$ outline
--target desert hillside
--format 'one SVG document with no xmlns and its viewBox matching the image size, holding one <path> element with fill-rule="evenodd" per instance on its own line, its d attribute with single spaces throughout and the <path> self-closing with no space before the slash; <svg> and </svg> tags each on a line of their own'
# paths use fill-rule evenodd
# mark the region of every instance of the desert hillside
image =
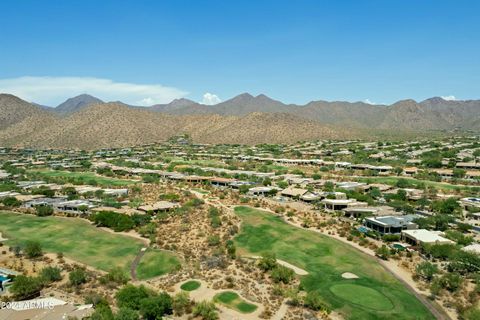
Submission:
<svg viewBox="0 0 480 320">
<path fill-rule="evenodd" d="M 152 111 L 147 108 L 131 108 L 125 105 L 116 103 L 99 103 L 87 107 L 66 117 L 58 117 L 26 102 L 18 103 L 19 98 L 9 97 L 13 101 L 22 106 L 22 112 L 14 117 L 9 113 L 4 122 L 10 124 L 0 131 L 0 144 L 6 146 L 50 147 L 59 148 L 95 148 L 128 146 L 163 141 L 175 135 L 187 133 L 197 142 L 212 143 L 244 143 L 248 144 L 267 143 L 284 143 L 307 139 L 317 139 L 324 138 L 333 139 L 342 137 L 347 134 L 314 121 L 303 119 L 290 114 L 278 113 L 252 113 L 242 116 L 223 116 L 215 114 L 201 115 L 172 115 Z M 28 106 L 31 114 L 23 111 Z M 10 110 L 16 107 L 4 108 Z"/>
</svg>

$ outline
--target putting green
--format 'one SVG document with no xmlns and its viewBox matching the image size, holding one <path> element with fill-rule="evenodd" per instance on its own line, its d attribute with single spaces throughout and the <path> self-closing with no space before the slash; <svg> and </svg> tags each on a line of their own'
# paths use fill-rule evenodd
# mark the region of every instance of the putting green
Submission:
<svg viewBox="0 0 480 320">
<path fill-rule="evenodd" d="M 338 297 L 354 304 L 357 304 L 374 310 L 381 311 L 385 311 L 393 309 L 394 306 L 390 300 L 385 296 L 381 293 L 374 289 L 366 287 L 360 285 L 350 284 L 337 284 L 330 287 L 330 291 Z"/>
<path fill-rule="evenodd" d="M 201 283 L 197 281 L 193 280 L 191 280 L 184 283 L 180 286 L 181 289 L 185 291 L 193 291 L 197 289 L 201 286 Z"/>
<path fill-rule="evenodd" d="M 238 311 L 245 314 L 254 312 L 257 308 L 257 306 L 253 304 L 249 303 L 240 297 L 237 293 L 230 291 L 225 291 L 220 293 L 219 293 L 214 296 L 214 301 L 234 310 Z"/>
</svg>

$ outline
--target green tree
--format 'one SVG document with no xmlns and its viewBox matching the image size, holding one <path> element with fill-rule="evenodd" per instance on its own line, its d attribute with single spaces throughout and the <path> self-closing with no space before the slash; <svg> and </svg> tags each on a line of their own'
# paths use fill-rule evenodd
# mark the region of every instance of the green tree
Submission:
<svg viewBox="0 0 480 320">
<path fill-rule="evenodd" d="M 112 283 L 118 285 L 122 285 L 127 283 L 129 279 L 128 275 L 124 272 L 122 268 L 118 267 L 117 267 L 110 269 L 108 273 L 101 278 L 100 280 L 103 284 Z"/>
<path fill-rule="evenodd" d="M 235 259 L 236 255 L 236 248 L 234 242 L 232 240 L 228 240 L 226 243 L 226 248 L 228 256 L 232 259 Z"/>
<path fill-rule="evenodd" d="M 433 279 L 434 275 L 438 273 L 438 269 L 437 266 L 427 261 L 421 263 L 416 266 L 416 275 L 422 278 L 427 281 L 431 281 Z"/>
<path fill-rule="evenodd" d="M 137 311 L 131 309 L 125 308 L 120 308 L 116 315 L 114 319 L 117 320 L 139 320 L 140 318 L 140 317 Z"/>
<path fill-rule="evenodd" d="M 377 199 L 381 197 L 382 195 L 382 194 L 378 188 L 376 187 L 372 188 L 369 192 L 369 194 L 372 198 Z"/>
<path fill-rule="evenodd" d="M 173 300 L 169 294 L 163 292 L 158 295 L 152 296 L 141 300 L 140 305 L 140 313 L 145 320 L 157 320 L 162 319 L 163 315 L 168 314 L 172 314 L 173 309 L 172 308 Z"/>
<path fill-rule="evenodd" d="M 457 251 L 458 251 L 455 245 L 451 244 L 436 244 L 430 245 L 425 243 L 422 247 L 422 251 L 427 255 L 437 259 L 440 259 L 445 260 L 450 258 L 454 256 Z"/>
<path fill-rule="evenodd" d="M 395 167 L 393 170 L 394 173 L 398 176 L 403 173 L 403 168 L 401 167 Z"/>
<path fill-rule="evenodd" d="M 480 256 L 473 252 L 469 252 L 461 250 L 458 250 L 450 257 L 451 261 L 448 266 L 448 271 L 453 272 L 457 272 L 461 274 L 474 273 L 480 273 Z"/>
<path fill-rule="evenodd" d="M 324 190 L 327 192 L 333 192 L 334 190 L 334 186 L 333 182 L 329 181 L 325 182 L 324 186 Z"/>
<path fill-rule="evenodd" d="M 197 317 L 201 317 L 201 319 L 206 320 L 215 320 L 219 319 L 219 316 L 214 302 L 203 301 L 199 303 L 193 308 L 193 316 Z"/>
<path fill-rule="evenodd" d="M 443 288 L 448 290 L 449 291 L 454 292 L 458 290 L 462 283 L 463 282 L 463 278 L 457 273 L 445 273 L 439 280 L 440 284 Z"/>
<path fill-rule="evenodd" d="M 462 232 L 455 230 L 446 230 L 445 233 L 446 238 L 452 240 L 458 244 L 462 246 L 466 246 L 471 244 L 474 241 L 472 236 L 467 236 L 462 233 Z"/>
<path fill-rule="evenodd" d="M 40 205 L 42 206 L 37 206 L 35 207 L 36 213 L 37 216 L 41 217 L 48 216 L 52 215 L 54 211 L 52 206 L 48 205 Z"/>
<path fill-rule="evenodd" d="M 90 316 L 89 320 L 114 320 L 114 316 L 112 311 L 110 307 L 106 301 L 102 301 L 102 303 L 96 305 L 94 313 Z"/>
<path fill-rule="evenodd" d="M 153 292 L 142 285 L 138 287 L 130 284 L 122 288 L 116 293 L 116 297 L 117 305 L 121 308 L 127 308 L 135 310 L 138 310 L 140 305 L 140 301 L 153 295 Z"/>
<path fill-rule="evenodd" d="M 388 260 L 390 256 L 391 255 L 390 250 L 386 245 L 382 245 L 382 246 L 376 249 L 375 254 L 379 257 L 384 260 Z"/>
<path fill-rule="evenodd" d="M 37 241 L 27 241 L 24 248 L 23 247 L 23 251 L 28 258 L 35 258 L 39 257 L 43 255 L 41 244 Z"/>
<path fill-rule="evenodd" d="M 404 178 L 399 178 L 401 179 L 398 179 L 396 183 L 396 187 L 401 188 L 406 188 L 410 187 L 410 182 L 408 180 Z"/>
<path fill-rule="evenodd" d="M 40 280 L 37 278 L 22 275 L 18 275 L 20 276 L 15 277 L 15 280 L 9 289 L 10 293 L 14 296 L 15 299 L 22 300 L 33 298 L 38 295 L 42 287 Z"/>
<path fill-rule="evenodd" d="M 326 304 L 323 300 L 320 294 L 316 291 L 309 291 L 305 297 L 304 302 L 304 306 L 312 310 L 317 311 L 323 311 L 329 313 L 330 311 L 329 307 Z"/>
<path fill-rule="evenodd" d="M 14 197 L 5 197 L 2 201 L 2 202 L 4 206 L 13 208 L 14 207 L 19 207 L 22 203 Z"/>
<path fill-rule="evenodd" d="M 295 274 L 293 270 L 284 266 L 280 265 L 277 265 L 271 272 L 271 276 L 273 280 L 273 281 L 277 283 L 282 282 L 286 284 L 290 283 L 291 281 L 295 276 Z"/>
<path fill-rule="evenodd" d="M 461 213 L 461 209 L 460 205 L 455 198 L 452 197 L 445 200 L 440 200 L 432 202 L 431 206 L 433 211 L 438 213 L 443 214 L 453 215 Z"/>
<path fill-rule="evenodd" d="M 239 188 L 239 192 L 242 194 L 245 194 L 249 191 L 250 187 L 251 186 L 245 185 L 241 185 Z"/>
<path fill-rule="evenodd" d="M 272 183 L 271 179 L 267 177 L 263 179 L 262 184 L 265 186 L 270 186 Z"/>
<path fill-rule="evenodd" d="M 172 307 L 175 314 L 175 315 L 182 316 L 183 314 L 187 314 L 191 312 L 191 309 L 192 303 L 187 292 L 183 291 L 181 292 L 180 292 L 174 296 L 173 301 Z"/>
<path fill-rule="evenodd" d="M 61 270 L 57 267 L 51 266 L 47 266 L 40 271 L 40 277 L 44 283 L 49 283 L 59 281 L 62 279 Z"/>
<path fill-rule="evenodd" d="M 258 263 L 258 267 L 264 271 L 268 271 L 274 269 L 277 265 L 276 257 L 274 253 L 270 252 L 266 252 L 268 253 L 264 253 Z"/>
<path fill-rule="evenodd" d="M 456 178 L 460 178 L 460 179 L 465 177 L 466 173 L 466 171 L 462 169 L 455 169 L 451 170 L 453 171 L 453 177 Z"/>
<path fill-rule="evenodd" d="M 76 268 L 70 272 L 69 275 L 69 281 L 71 285 L 77 287 L 87 282 L 87 274 L 85 270 L 81 268 Z"/>
</svg>

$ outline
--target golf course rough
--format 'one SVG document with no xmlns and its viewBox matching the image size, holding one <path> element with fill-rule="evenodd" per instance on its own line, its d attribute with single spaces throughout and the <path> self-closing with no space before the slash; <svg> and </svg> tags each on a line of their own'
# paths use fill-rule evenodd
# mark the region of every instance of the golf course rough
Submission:
<svg viewBox="0 0 480 320">
<path fill-rule="evenodd" d="M 242 220 L 240 233 L 236 236 L 235 241 L 240 255 L 260 255 L 267 252 L 274 252 L 278 258 L 306 270 L 310 274 L 300 277 L 302 289 L 308 292 L 317 291 L 332 310 L 339 312 L 347 319 L 428 319 L 434 318 L 428 309 L 392 275 L 388 272 L 372 257 L 365 255 L 349 245 L 316 232 L 305 230 L 288 224 L 278 217 L 268 212 L 249 207 L 241 206 L 235 208 L 235 212 Z M 360 278 L 356 279 L 346 279 L 341 276 L 346 272 L 353 272 Z"/>
</svg>

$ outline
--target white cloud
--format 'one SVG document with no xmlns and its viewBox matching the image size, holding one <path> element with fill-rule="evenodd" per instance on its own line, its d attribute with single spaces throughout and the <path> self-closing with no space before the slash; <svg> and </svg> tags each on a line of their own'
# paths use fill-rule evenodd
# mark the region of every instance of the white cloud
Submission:
<svg viewBox="0 0 480 320">
<path fill-rule="evenodd" d="M 367 100 L 366 98 L 363 102 L 367 104 L 374 105 L 377 103 L 371 101 L 371 100 L 367 98 Z"/>
<path fill-rule="evenodd" d="M 157 84 L 140 84 L 121 82 L 117 82 L 107 79 L 88 77 L 36 77 L 26 76 L 16 78 L 0 79 L 0 93 L 10 93 L 28 101 L 51 106 L 55 106 L 67 99 L 74 96 L 85 93 L 95 96 L 105 101 L 121 101 L 128 104 L 147 106 L 155 104 L 172 102 L 171 101 L 185 96 L 189 93 L 173 87 L 168 87 Z"/>
<path fill-rule="evenodd" d="M 201 103 L 207 105 L 212 105 L 217 104 L 221 102 L 221 100 L 217 95 L 213 94 L 207 92 L 207 93 L 204 94 Z"/>
<path fill-rule="evenodd" d="M 451 95 L 447 96 L 441 96 L 442 99 L 448 101 L 453 101 L 457 100 L 455 96 Z"/>
</svg>

